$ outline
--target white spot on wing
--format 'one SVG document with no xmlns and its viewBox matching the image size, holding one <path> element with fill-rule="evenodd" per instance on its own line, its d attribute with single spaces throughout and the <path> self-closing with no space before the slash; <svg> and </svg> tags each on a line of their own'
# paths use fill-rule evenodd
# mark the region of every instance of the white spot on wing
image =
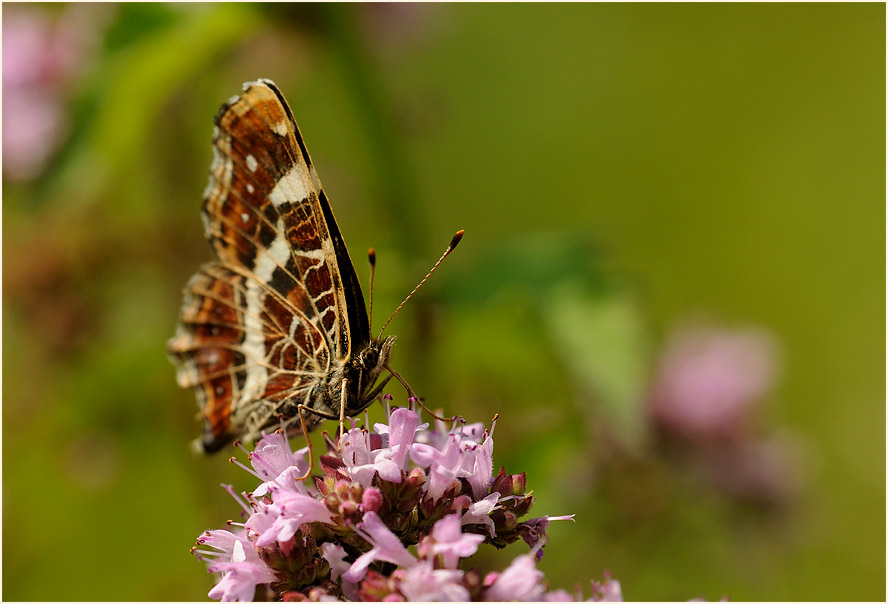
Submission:
<svg viewBox="0 0 888 604">
<path fill-rule="evenodd" d="M 242 212 L 240 216 L 242 221 L 245 223 L 249 222 L 249 214 L 245 212 Z"/>
<path fill-rule="evenodd" d="M 309 267 L 306 271 L 316 267 L 325 260 L 325 255 L 323 249 L 309 250 L 297 250 L 293 249 L 291 253 L 298 256 L 307 258 L 319 261 L 315 266 Z"/>
<path fill-rule="evenodd" d="M 247 191 L 251 194 L 255 192 L 255 189 L 252 184 L 247 183 L 246 186 Z"/>
<path fill-rule="evenodd" d="M 251 172 L 255 172 L 258 167 L 258 163 L 256 159 L 251 153 L 246 156 L 246 163 L 248 168 Z"/>
<path fill-rule="evenodd" d="M 269 199 L 275 206 L 279 206 L 287 202 L 299 202 L 309 196 L 309 191 L 314 188 L 312 182 L 311 177 L 304 163 L 298 162 L 277 182 L 274 188 L 269 195 Z"/>
<path fill-rule="evenodd" d="M 270 281 L 273 273 L 276 268 L 285 265 L 290 256 L 291 251 L 286 239 L 280 234 L 284 232 L 284 227 L 282 222 L 279 218 L 276 227 L 278 234 L 269 246 L 264 249 L 258 247 L 255 260 L 254 272 L 260 281 L 265 282 Z"/>
<path fill-rule="evenodd" d="M 290 130 L 286 121 L 280 121 L 273 125 L 273 131 L 280 136 L 283 137 L 287 136 Z"/>
</svg>

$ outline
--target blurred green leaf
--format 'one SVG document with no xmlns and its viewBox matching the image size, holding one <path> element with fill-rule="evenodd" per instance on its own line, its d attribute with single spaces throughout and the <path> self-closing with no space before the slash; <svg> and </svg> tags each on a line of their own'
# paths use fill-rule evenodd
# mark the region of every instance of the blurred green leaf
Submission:
<svg viewBox="0 0 888 604">
<path fill-rule="evenodd" d="M 186 12 L 172 4 L 156 3 L 122 3 L 116 6 L 116 15 L 105 33 L 103 40 L 103 48 L 106 53 L 113 54 L 127 48 L 141 43 L 143 37 L 174 27 L 186 16 Z"/>
<path fill-rule="evenodd" d="M 629 290 L 603 268 L 600 249 L 586 238 L 533 234 L 503 245 L 473 265 L 471 269 L 449 277 L 445 290 L 448 303 L 454 307 L 466 306 L 472 308 L 509 298 L 525 301 L 532 306 L 535 317 L 544 328 L 538 335 L 549 339 L 548 346 L 555 351 L 569 378 L 583 394 L 592 412 L 606 419 L 623 445 L 638 447 L 643 433 L 644 412 L 641 407 L 648 367 L 648 346 L 644 323 Z M 525 347 L 504 347 L 518 354 L 542 343 L 525 342 Z M 491 336 L 501 341 L 505 334 Z M 513 360 L 503 365 L 514 366 L 517 361 Z"/>
<path fill-rule="evenodd" d="M 595 411 L 600 411 L 621 444 L 637 448 L 645 435 L 645 413 L 642 404 L 648 373 L 648 345 L 646 331 L 631 297 L 627 294 L 592 297 L 579 283 L 566 281 L 551 289 L 547 307 L 540 315 L 557 350 L 572 379 L 584 392 Z"/>
<path fill-rule="evenodd" d="M 547 304 L 552 289 L 567 281 L 581 283 L 590 296 L 604 295 L 615 286 L 614 276 L 605 273 L 601 248 L 594 243 L 594 236 L 590 234 L 581 235 L 544 233 L 528 233 L 518 238 L 500 242 L 495 249 L 482 250 L 469 268 L 456 275 L 441 276 L 447 283 L 443 295 L 448 303 L 457 306 L 484 304 L 492 298 L 503 296 L 504 292 L 516 294 L 542 308 Z"/>
<path fill-rule="evenodd" d="M 79 192 L 73 199 L 90 205 L 107 196 L 109 187 L 132 186 L 147 175 L 140 163 L 150 135 L 158 128 L 166 125 L 162 110 L 174 91 L 184 85 L 202 88 L 202 75 L 220 55 L 254 32 L 261 20 L 256 11 L 245 4 L 217 5 L 207 4 L 157 8 L 143 7 L 123 8 L 111 29 L 113 36 L 77 104 L 77 121 L 73 137 L 61 156 L 64 160 L 42 186 L 45 195 L 57 195 L 63 188 Z M 140 194 L 145 186 L 134 186 L 127 195 L 114 195 L 113 207 L 117 210 L 146 212 L 145 204 L 154 203 L 150 196 Z M 147 16 L 144 23 L 131 19 L 134 13 Z"/>
</svg>

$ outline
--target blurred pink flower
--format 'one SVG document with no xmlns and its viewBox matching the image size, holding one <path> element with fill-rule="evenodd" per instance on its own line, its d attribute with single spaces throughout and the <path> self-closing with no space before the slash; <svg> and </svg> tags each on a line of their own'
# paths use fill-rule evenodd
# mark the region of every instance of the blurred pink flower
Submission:
<svg viewBox="0 0 888 604">
<path fill-rule="evenodd" d="M 488 601 L 539 601 L 546 591 L 543 581 L 545 575 L 536 568 L 534 555 L 529 554 L 519 556 L 501 573 L 489 573 L 484 581 L 487 588 L 485 596 Z"/>
<path fill-rule="evenodd" d="M 72 83 L 80 72 L 91 43 L 95 39 L 93 14 L 97 11 L 85 5 L 72 5 L 59 12 L 53 13 L 40 9 L 20 5 L 4 7 L 2 31 L 2 76 L 3 94 L 2 131 L 3 170 L 6 176 L 20 180 L 31 179 L 39 173 L 66 135 L 69 125 L 64 110 Z"/>
<path fill-rule="evenodd" d="M 593 594 L 592 601 L 607 602 L 623 602 L 620 582 L 612 579 L 609 573 L 605 571 L 605 578 L 603 582 L 592 581 L 593 589 Z"/>
<path fill-rule="evenodd" d="M 767 333 L 755 330 L 737 331 L 692 328 L 680 331 L 671 337 L 660 360 L 649 401 L 649 411 L 656 426 L 671 436 L 686 439 L 705 441 L 739 438 L 743 436 L 755 406 L 769 390 L 775 373 L 774 343 Z"/>
<path fill-rule="evenodd" d="M 661 434 L 695 459 L 698 467 L 714 487 L 733 498 L 771 505 L 785 502 L 799 490 L 804 476 L 804 450 L 802 442 L 788 434 L 780 438 L 762 432 L 762 426 L 755 425 L 755 412 L 771 388 L 776 371 L 776 346 L 772 336 L 761 330 L 729 331 L 697 327 L 678 331 L 669 341 L 662 356 L 649 400 L 649 415 Z"/>
<path fill-rule="evenodd" d="M 469 591 L 460 583 L 464 574 L 461 570 L 443 569 L 435 569 L 430 561 L 423 561 L 403 571 L 399 589 L 408 601 L 470 601 Z"/>
</svg>

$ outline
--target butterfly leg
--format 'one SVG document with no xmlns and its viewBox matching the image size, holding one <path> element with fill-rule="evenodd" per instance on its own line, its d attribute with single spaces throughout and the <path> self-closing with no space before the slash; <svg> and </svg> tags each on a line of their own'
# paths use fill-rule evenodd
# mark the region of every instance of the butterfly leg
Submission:
<svg viewBox="0 0 888 604">
<path fill-rule="evenodd" d="M 345 417 L 346 413 L 347 393 L 348 380 L 344 377 L 342 381 L 340 409 L 339 416 L 339 430 L 338 449 L 341 453 L 341 443 L 344 432 Z"/>
<path fill-rule="evenodd" d="M 298 414 L 302 430 L 308 449 L 309 467 L 304 475 L 295 479 L 298 482 L 306 480 L 311 474 L 313 470 L 313 448 L 304 414 L 307 411 L 325 419 L 335 419 L 331 415 L 321 413 L 305 404 L 299 404 L 297 407 Z"/>
</svg>

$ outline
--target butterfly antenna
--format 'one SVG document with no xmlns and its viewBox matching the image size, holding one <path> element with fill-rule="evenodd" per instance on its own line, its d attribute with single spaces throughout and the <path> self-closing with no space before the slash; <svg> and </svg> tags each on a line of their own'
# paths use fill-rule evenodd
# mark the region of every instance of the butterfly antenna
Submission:
<svg viewBox="0 0 888 604">
<path fill-rule="evenodd" d="M 375 250 L 371 247 L 368 252 L 368 257 L 370 265 L 369 303 L 369 313 L 368 321 L 371 334 L 372 332 L 373 298 L 376 257 Z"/>
<path fill-rule="evenodd" d="M 447 249 L 427 274 L 396 309 L 389 318 L 380 332 L 380 337 L 392 320 L 406 303 L 429 278 L 443 261 L 456 247 L 462 238 L 464 233 L 464 230 L 459 230 L 453 237 Z"/>
</svg>

